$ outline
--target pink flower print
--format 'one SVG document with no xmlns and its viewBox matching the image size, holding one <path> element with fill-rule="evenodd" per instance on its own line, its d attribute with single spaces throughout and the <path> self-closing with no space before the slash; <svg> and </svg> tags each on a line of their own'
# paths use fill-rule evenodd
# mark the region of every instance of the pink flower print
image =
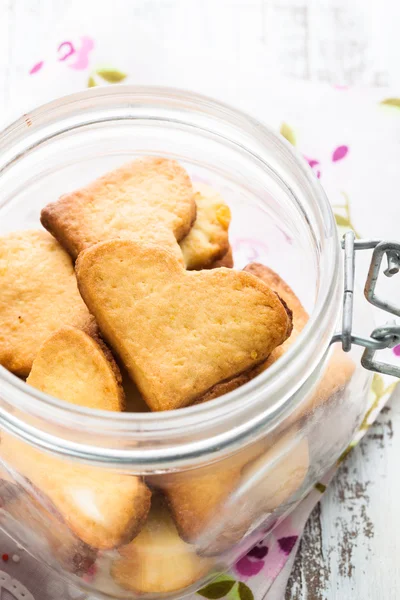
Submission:
<svg viewBox="0 0 400 600">
<path fill-rule="evenodd" d="M 92 38 L 85 36 L 81 37 L 81 45 L 74 53 L 75 58 L 73 62 L 69 62 L 68 65 L 71 68 L 78 70 L 83 70 L 87 68 L 89 64 L 89 53 L 93 50 L 94 46 L 94 42 Z"/>
<path fill-rule="evenodd" d="M 336 162 L 345 158 L 348 153 L 349 149 L 347 145 L 342 145 L 337 147 L 334 151 L 332 155 L 332 162 Z"/>
<path fill-rule="evenodd" d="M 258 544 L 253 548 L 246 554 L 260 560 L 264 558 L 268 553 L 268 547 L 263 545 L 262 546 L 262 542 Z"/>
<path fill-rule="evenodd" d="M 59 45 L 58 50 L 57 50 L 60 55 L 60 51 L 61 53 L 58 60 L 63 61 L 70 57 L 70 56 L 76 52 L 76 51 L 71 41 L 64 41 Z"/>
<path fill-rule="evenodd" d="M 247 262 L 254 262 L 261 257 L 268 253 L 268 246 L 259 240 L 247 238 L 239 238 L 232 243 L 234 253 L 238 253 L 243 254 L 246 258 Z"/>
<path fill-rule="evenodd" d="M 87 36 L 82 36 L 79 47 L 75 46 L 72 41 L 66 40 L 60 43 L 57 49 L 58 57 L 58 61 L 66 64 L 70 68 L 77 70 L 86 70 L 89 64 L 89 56 L 94 47 L 94 40 Z M 44 61 L 40 61 L 33 66 L 29 72 L 31 75 L 36 73 L 41 70 L 44 64 Z"/>
<path fill-rule="evenodd" d="M 320 178 L 321 174 L 321 172 L 318 167 L 319 167 L 320 163 L 318 160 L 309 158 L 305 156 L 304 157 L 307 161 L 309 165 L 314 171 L 316 174 L 317 178 Z"/>
<path fill-rule="evenodd" d="M 273 580 L 277 577 L 286 563 L 289 555 L 295 546 L 298 536 L 296 535 L 288 535 L 290 536 L 280 537 L 270 546 L 270 551 L 263 570 L 263 575 L 267 578 Z M 283 522 L 283 528 L 287 530 L 287 525 Z M 282 526 L 277 529 L 282 529 Z"/>
<path fill-rule="evenodd" d="M 268 547 L 263 545 L 258 545 L 248 552 L 247 555 L 240 559 L 235 565 L 235 569 L 241 577 L 251 577 L 257 575 L 262 569 L 265 563 L 263 559 L 267 556 L 268 552 Z"/>
<path fill-rule="evenodd" d="M 281 520 L 278 526 L 274 528 L 274 532 L 269 537 L 269 552 L 262 573 L 268 579 L 274 580 L 286 563 L 289 555 L 294 549 L 299 536 L 298 533 L 298 529 L 293 527 L 292 520 L 289 516 Z"/>
<path fill-rule="evenodd" d="M 39 71 L 40 71 L 44 64 L 44 61 L 41 61 L 37 63 L 30 69 L 29 74 L 31 75 L 36 73 Z"/>
<path fill-rule="evenodd" d="M 332 159 L 331 159 L 333 163 L 340 161 L 346 157 L 349 151 L 349 147 L 346 145 L 341 145 L 336 147 L 332 154 Z M 304 157 L 307 161 L 309 165 L 314 171 L 318 179 L 321 178 L 322 170 L 320 161 L 316 159 L 310 158 L 304 155 Z"/>
<path fill-rule="evenodd" d="M 280 538 L 278 539 L 278 543 L 280 548 L 284 554 L 289 555 L 293 549 L 296 544 L 298 537 L 297 535 L 293 535 L 291 536 Z"/>
<path fill-rule="evenodd" d="M 400 357 L 400 345 L 397 345 L 397 346 L 393 348 L 393 352 L 395 355 Z"/>
</svg>

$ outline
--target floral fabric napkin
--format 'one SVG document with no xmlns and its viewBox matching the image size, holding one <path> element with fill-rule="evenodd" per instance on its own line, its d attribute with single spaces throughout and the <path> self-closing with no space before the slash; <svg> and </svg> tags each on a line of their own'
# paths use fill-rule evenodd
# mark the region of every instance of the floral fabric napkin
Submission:
<svg viewBox="0 0 400 600">
<path fill-rule="evenodd" d="M 400 152 L 400 89 L 397 94 L 384 90 L 348 89 L 281 80 L 273 83 L 258 73 L 252 72 L 251 65 L 239 72 L 231 70 L 228 62 L 224 63 L 224 81 L 212 57 L 202 56 L 207 63 L 201 67 L 189 48 L 186 65 L 192 63 L 192 69 L 183 69 L 178 47 L 163 47 L 163 41 L 152 37 L 151 29 L 132 39 L 128 24 L 122 19 L 110 30 L 105 14 L 94 22 L 80 13 L 79 18 L 62 24 L 52 38 L 37 56 L 27 59 L 26 74 L 11 91 L 14 109 L 8 111 L 8 121 L 39 104 L 64 94 L 99 85 L 113 85 L 121 83 L 167 85 L 188 88 L 210 95 L 239 107 L 278 130 L 301 151 L 325 188 L 333 205 L 340 231 L 352 227 L 362 237 L 399 239 L 399 206 L 400 172 L 397 165 Z M 212 599 L 221 598 L 248 600 L 265 598 L 275 600 L 282 598 L 303 529 L 310 513 L 337 469 L 337 464 L 290 515 L 261 543 L 240 560 L 231 571 L 199 592 L 201 596 Z M 88 596 L 70 587 L 15 546 L 13 542 L 0 533 L 4 573 L 0 573 L 0 587 L 19 599 L 25 585 L 25 599 L 48 600 L 82 600 Z M 386 402 L 396 383 L 390 378 L 374 375 L 369 406 L 362 424 L 349 448 L 356 445 Z M 400 346 L 385 352 L 383 359 L 400 364 Z M 394 286 L 400 299 L 400 280 Z M 383 324 L 387 318 L 380 313 L 378 323 Z"/>
</svg>

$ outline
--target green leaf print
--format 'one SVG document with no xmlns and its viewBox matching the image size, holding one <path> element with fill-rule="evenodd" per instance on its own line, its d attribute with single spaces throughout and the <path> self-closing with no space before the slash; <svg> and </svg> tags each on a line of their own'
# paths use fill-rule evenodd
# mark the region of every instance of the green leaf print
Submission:
<svg viewBox="0 0 400 600">
<path fill-rule="evenodd" d="M 349 198 L 345 192 L 341 192 L 344 199 L 344 204 L 337 204 L 333 205 L 334 212 L 334 216 L 338 227 L 342 227 L 346 229 L 351 229 L 354 231 L 356 238 L 360 238 L 359 234 L 356 230 L 352 221 Z M 339 214 L 339 212 L 343 212 L 345 214 Z"/>
<path fill-rule="evenodd" d="M 345 450 L 342 454 L 337 461 L 337 464 L 341 464 L 346 458 L 353 448 L 355 448 L 358 442 L 358 441 L 353 440 Z"/>
<path fill-rule="evenodd" d="M 217 581 L 210 584 L 198 591 L 198 594 L 202 596 L 211 600 L 216 600 L 222 598 L 228 594 L 231 590 L 235 583 L 235 580 L 223 580 L 221 581 Z"/>
<path fill-rule="evenodd" d="M 378 407 L 380 403 L 381 398 L 385 396 L 389 396 L 394 390 L 399 382 L 397 381 L 391 383 L 388 387 L 384 388 L 384 380 L 379 374 L 375 374 L 371 386 L 371 390 L 375 397 L 371 405 L 368 409 L 359 428 L 361 430 L 368 430 L 371 425 L 370 418 L 373 413 Z"/>
<path fill-rule="evenodd" d="M 336 219 L 336 224 L 340 227 L 342 227 L 351 228 L 351 224 L 348 218 L 344 217 L 343 216 L 336 213 L 334 213 L 335 221 Z"/>
<path fill-rule="evenodd" d="M 320 482 L 317 482 L 314 487 L 322 494 L 326 491 L 326 486 Z"/>
<path fill-rule="evenodd" d="M 253 593 L 249 587 L 244 583 L 240 581 L 238 583 L 238 591 L 240 600 L 254 600 L 254 597 Z"/>
<path fill-rule="evenodd" d="M 383 105 L 392 106 L 400 109 L 400 98 L 387 98 L 380 103 Z"/>
<path fill-rule="evenodd" d="M 283 122 L 280 129 L 280 134 L 290 143 L 294 146 L 296 145 L 296 138 L 293 130 L 287 123 Z"/>
<path fill-rule="evenodd" d="M 374 375 L 371 387 L 372 390 L 378 398 L 381 398 L 385 392 L 385 388 L 383 378 L 378 374 L 374 374 Z"/>
<path fill-rule="evenodd" d="M 117 83 L 123 81 L 127 76 L 128 75 L 116 69 L 106 68 L 102 68 L 104 69 L 100 69 L 96 70 L 97 75 L 103 79 L 104 80 L 110 83 Z"/>
<path fill-rule="evenodd" d="M 87 87 L 89 88 L 94 87 L 97 85 L 93 76 L 90 76 L 88 79 Z"/>
</svg>

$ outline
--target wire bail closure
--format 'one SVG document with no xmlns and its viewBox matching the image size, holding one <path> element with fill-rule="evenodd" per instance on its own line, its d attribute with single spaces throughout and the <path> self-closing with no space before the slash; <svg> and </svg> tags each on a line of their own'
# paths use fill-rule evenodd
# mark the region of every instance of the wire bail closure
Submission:
<svg viewBox="0 0 400 600">
<path fill-rule="evenodd" d="M 400 316 L 400 306 L 387 301 L 375 293 L 377 283 L 383 259 L 386 257 L 387 266 L 384 271 L 385 277 L 392 277 L 400 272 L 400 244 L 395 242 L 372 240 L 356 240 L 354 232 L 350 231 L 343 236 L 342 245 L 344 252 L 344 292 L 343 303 L 342 332 L 333 336 L 332 343 L 341 341 L 343 350 L 349 352 L 353 343 L 365 348 L 361 361 L 364 368 L 381 373 L 391 375 L 400 378 L 400 367 L 374 360 L 376 351 L 387 348 L 392 348 L 400 343 L 400 327 L 393 319 L 384 326 L 378 327 L 372 332 L 370 338 L 364 338 L 352 334 L 354 296 L 355 256 L 357 250 L 374 249 L 364 291 L 365 296 L 368 301 L 379 308 L 396 316 Z"/>
</svg>

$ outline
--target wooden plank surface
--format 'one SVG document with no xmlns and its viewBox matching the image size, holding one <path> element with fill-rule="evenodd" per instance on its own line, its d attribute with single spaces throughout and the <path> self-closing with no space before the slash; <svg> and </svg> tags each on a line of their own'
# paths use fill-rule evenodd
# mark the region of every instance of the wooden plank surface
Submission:
<svg viewBox="0 0 400 600">
<path fill-rule="evenodd" d="M 132 35 L 147 23 L 167 46 L 184 44 L 189 54 L 202 44 L 207 48 L 207 56 L 221 54 L 234 65 L 249 63 L 256 72 L 279 74 L 295 78 L 346 85 L 400 85 L 399 51 L 400 7 L 398 0 L 382 0 L 375 2 L 362 0 L 186 0 L 114 0 L 115 14 L 122 5 L 132 19 Z M 342 467 L 323 499 L 310 518 L 286 593 L 286 600 L 397 600 L 400 596 L 400 514 L 398 508 L 400 497 L 400 483 L 398 460 L 400 453 L 400 402 L 393 401 L 359 447 Z M 76 0 L 0 0 L 0 106 L 3 111 L 12 104 L 15 82 L 26 73 L 28 55 L 37 56 L 36 48 L 69 9 L 77 4 Z M 93 13 L 93 19 L 103 6 L 98 0 Z"/>
<path fill-rule="evenodd" d="M 303 539 L 286 592 L 286 600 L 348 600 L 369 599 L 396 600 L 400 597 L 400 540 L 398 534 L 400 523 L 399 509 L 400 487 L 398 460 L 400 453 L 400 394 L 398 390 L 364 439 L 344 463 L 329 487 L 321 503 L 313 512 L 307 525 Z"/>
</svg>

